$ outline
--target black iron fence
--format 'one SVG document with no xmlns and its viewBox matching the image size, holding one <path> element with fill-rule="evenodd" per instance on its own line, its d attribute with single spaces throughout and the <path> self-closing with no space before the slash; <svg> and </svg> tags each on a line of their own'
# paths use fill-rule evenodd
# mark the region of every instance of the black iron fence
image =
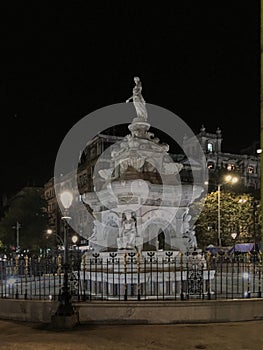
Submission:
<svg viewBox="0 0 263 350">
<path fill-rule="evenodd" d="M 70 255 L 70 274 L 69 283 L 73 301 L 112 300 L 156 300 L 221 299 L 252 298 L 261 298 L 262 274 L 262 253 L 253 253 L 234 255 L 221 255 L 201 254 L 196 252 L 189 254 L 183 254 L 176 252 L 143 252 L 139 254 L 132 252 L 92 253 Z M 0 258 L 0 298 L 41 299 L 59 300 L 63 283 L 63 259 L 61 255 L 50 257 L 28 257 Z"/>
</svg>

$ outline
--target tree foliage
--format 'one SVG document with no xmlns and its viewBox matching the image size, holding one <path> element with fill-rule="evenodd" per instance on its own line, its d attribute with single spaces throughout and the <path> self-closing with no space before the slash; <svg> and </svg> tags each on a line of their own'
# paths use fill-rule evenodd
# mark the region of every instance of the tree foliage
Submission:
<svg viewBox="0 0 263 350">
<path fill-rule="evenodd" d="M 17 222 L 22 225 L 19 231 L 19 246 L 23 249 L 27 249 L 34 250 L 38 249 L 42 242 L 43 238 L 43 232 L 47 226 L 46 202 L 42 196 L 43 192 L 42 188 L 34 187 L 26 187 L 19 192 L 16 196 L 12 198 L 9 208 L 0 222 L 0 238 L 5 246 L 16 246 L 16 231 L 15 227 Z"/>
<path fill-rule="evenodd" d="M 220 198 L 221 238 L 223 247 L 233 245 L 234 241 L 231 235 L 233 233 L 237 234 L 235 241 L 236 243 L 247 242 L 260 241 L 259 216 L 260 210 L 259 205 L 251 195 L 247 194 L 242 194 L 242 195 L 229 192 L 220 191 Z M 208 244 L 218 245 L 218 191 L 209 193 L 202 201 L 205 202 L 203 209 L 195 224 L 196 235 L 198 244 L 200 247 L 205 248 Z M 194 218 L 196 219 L 196 213 L 198 208 L 202 203 L 197 201 L 192 208 Z"/>
</svg>

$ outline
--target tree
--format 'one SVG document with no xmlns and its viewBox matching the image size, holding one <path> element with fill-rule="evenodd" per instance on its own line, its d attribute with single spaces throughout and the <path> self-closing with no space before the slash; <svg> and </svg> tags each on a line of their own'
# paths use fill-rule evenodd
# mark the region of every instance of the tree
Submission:
<svg viewBox="0 0 263 350">
<path fill-rule="evenodd" d="M 47 226 L 46 202 L 43 197 L 43 189 L 38 187 L 26 187 L 20 191 L 17 195 L 12 198 L 9 208 L 0 222 L 0 238 L 6 246 L 16 245 L 16 232 L 15 228 L 17 221 L 21 226 L 19 233 L 19 245 L 21 249 L 38 250 L 43 240 L 43 233 Z"/>
<path fill-rule="evenodd" d="M 221 235 L 222 245 L 225 246 L 233 245 L 234 242 L 231 233 L 236 233 L 237 235 L 235 242 L 252 242 L 260 240 L 259 219 L 259 205 L 251 195 L 247 194 L 237 194 L 230 192 L 221 191 L 220 201 Z M 196 234 L 198 245 L 203 248 L 210 244 L 217 245 L 218 243 L 218 191 L 209 193 L 202 201 L 205 202 L 203 209 L 195 224 L 196 226 Z M 197 208 L 201 205 L 201 202 L 196 202 L 192 208 L 193 216 L 196 219 Z"/>
</svg>

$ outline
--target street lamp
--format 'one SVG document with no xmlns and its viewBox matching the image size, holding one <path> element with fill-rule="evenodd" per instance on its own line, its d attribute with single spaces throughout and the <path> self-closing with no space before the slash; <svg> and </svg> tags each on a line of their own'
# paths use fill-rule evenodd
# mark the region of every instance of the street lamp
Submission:
<svg viewBox="0 0 263 350">
<path fill-rule="evenodd" d="M 79 237 L 77 235 L 73 235 L 71 239 L 72 239 L 73 244 L 76 245 L 77 241 L 78 243 Z"/>
<path fill-rule="evenodd" d="M 16 253 L 19 253 L 20 249 L 19 238 L 19 231 L 21 227 L 21 224 L 17 221 L 15 226 L 12 226 L 13 229 L 16 229 Z"/>
<path fill-rule="evenodd" d="M 238 181 L 239 180 L 237 176 L 228 175 L 224 177 L 224 179 L 223 183 L 217 185 L 218 193 L 218 244 L 220 248 L 222 246 L 221 235 L 221 198 L 221 188 L 224 184 L 228 183 L 229 184 L 236 184 Z"/>
<path fill-rule="evenodd" d="M 73 197 L 72 193 L 69 191 L 63 191 L 60 196 L 60 200 L 62 205 L 64 209 L 64 216 L 61 217 L 64 223 L 64 238 L 63 243 L 64 249 L 64 274 L 62 292 L 60 299 L 60 303 L 56 314 L 60 316 L 70 316 L 74 314 L 74 311 L 71 300 L 71 295 L 68 283 L 69 262 L 68 261 L 68 222 L 71 218 L 69 215 L 69 209 L 72 203 Z"/>
<path fill-rule="evenodd" d="M 254 245 L 254 249 L 252 250 L 256 251 L 256 241 L 257 243 L 256 234 L 256 214 L 259 203 L 259 201 L 258 200 L 254 200 L 252 204 L 253 206 L 253 235 Z"/>
<path fill-rule="evenodd" d="M 234 241 L 234 259 L 235 257 L 235 240 L 237 236 L 237 233 L 233 232 L 232 234 L 231 232 L 231 236 Z"/>
</svg>

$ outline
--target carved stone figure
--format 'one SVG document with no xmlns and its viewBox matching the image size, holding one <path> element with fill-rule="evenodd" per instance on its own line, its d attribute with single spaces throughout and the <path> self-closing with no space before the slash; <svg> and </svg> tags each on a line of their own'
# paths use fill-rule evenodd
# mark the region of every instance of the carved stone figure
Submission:
<svg viewBox="0 0 263 350">
<path fill-rule="evenodd" d="M 191 238 L 191 243 L 194 248 L 197 248 L 197 241 L 195 233 L 195 226 L 193 226 L 193 227 L 190 238 Z"/>
<path fill-rule="evenodd" d="M 190 214 L 186 214 L 184 218 L 184 220 L 182 224 L 182 229 L 183 239 L 185 239 L 185 245 L 187 249 L 188 250 L 192 250 L 196 248 L 197 246 L 197 242 L 195 234 L 195 227 L 194 225 L 191 229 L 190 226 L 190 221 L 192 217 Z"/>
<path fill-rule="evenodd" d="M 89 238 L 89 239 L 90 242 L 94 242 L 98 240 L 98 233 L 99 229 L 98 231 L 99 222 L 98 220 L 94 220 L 94 224 L 92 232 L 92 234 Z"/>
<path fill-rule="evenodd" d="M 99 175 L 105 180 L 107 181 L 111 179 L 112 174 L 113 170 L 113 168 L 110 168 L 106 169 L 102 169 L 98 171 Z"/>
<path fill-rule="evenodd" d="M 126 104 L 127 103 L 131 100 L 133 100 L 134 106 L 136 110 L 137 116 L 138 118 L 144 120 L 142 121 L 147 121 L 147 117 L 146 104 L 144 99 L 141 93 L 142 89 L 142 85 L 139 77 L 134 77 L 135 84 L 136 84 L 134 88 L 133 89 L 133 94 L 130 98 L 126 100 Z"/>
<path fill-rule="evenodd" d="M 183 235 L 187 235 L 185 234 L 189 233 L 190 227 L 190 221 L 192 217 L 190 214 L 186 214 L 184 218 L 184 220 L 182 226 L 182 231 Z"/>
<path fill-rule="evenodd" d="M 118 249 L 131 249 L 135 248 L 135 240 L 137 233 L 137 228 L 135 215 L 130 212 L 125 212 L 127 213 L 123 213 L 122 223 L 121 228 L 121 232 L 120 236 L 117 240 L 118 245 Z"/>
</svg>

